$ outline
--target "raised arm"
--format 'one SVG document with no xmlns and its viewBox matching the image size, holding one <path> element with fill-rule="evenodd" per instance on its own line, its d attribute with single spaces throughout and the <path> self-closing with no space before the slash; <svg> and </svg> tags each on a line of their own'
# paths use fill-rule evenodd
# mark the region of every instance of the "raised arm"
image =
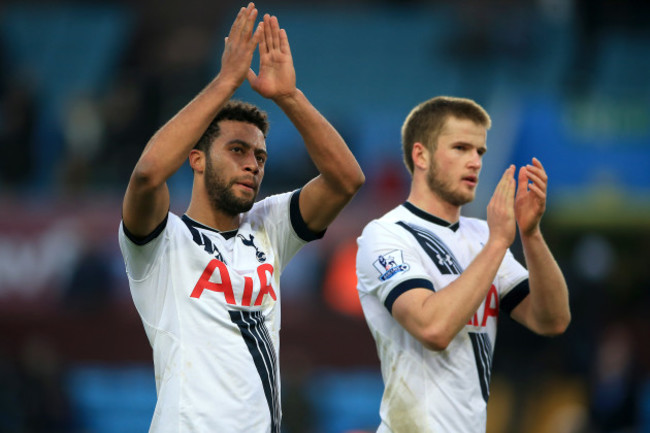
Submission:
<svg viewBox="0 0 650 433">
<path fill-rule="evenodd" d="M 303 218 L 311 230 L 317 232 L 326 228 L 360 188 L 365 179 L 360 167 L 349 148 L 336 130 L 316 109 L 296 86 L 295 72 L 286 31 L 280 28 L 277 17 L 266 15 L 257 30 L 262 30 L 259 46 L 260 54 L 260 68 L 257 76 L 251 69 L 248 78 L 253 89 L 263 96 L 273 100 L 284 112 L 302 136 L 307 150 L 320 174 L 305 185 L 300 196 L 300 208 Z"/>
<path fill-rule="evenodd" d="M 226 39 L 219 74 L 187 105 L 162 127 L 148 142 L 132 173 L 124 198 L 122 212 L 124 225 L 135 236 L 147 236 L 163 221 L 169 209 L 169 194 L 166 182 L 182 165 L 195 145 L 214 117 L 245 79 L 250 67 L 253 54 L 260 37 L 259 32 L 252 32 L 257 14 L 254 4 L 250 3 L 246 8 L 241 8 Z"/>
<path fill-rule="evenodd" d="M 569 325 L 571 318 L 567 286 L 562 273 L 543 237 L 540 228 L 540 222 L 546 206 L 547 175 L 540 161 L 533 157 L 532 164 L 522 167 L 519 172 L 517 195 L 515 203 L 515 211 L 527 267 L 529 271 L 529 279 L 530 293 L 512 312 L 512 317 L 536 333 L 543 335 L 555 335 L 563 333 Z"/>
<path fill-rule="evenodd" d="M 399 296 L 393 304 L 392 313 L 397 321 L 426 347 L 433 350 L 443 350 L 468 322 L 485 299 L 508 248 L 514 240 L 516 229 L 514 210 L 514 196 L 515 188 L 514 173 L 515 167 L 511 166 L 504 173 L 492 197 L 487 210 L 487 220 L 490 231 L 489 239 L 481 251 L 459 277 L 442 290 L 434 292 L 427 289 L 412 289 Z"/>
</svg>

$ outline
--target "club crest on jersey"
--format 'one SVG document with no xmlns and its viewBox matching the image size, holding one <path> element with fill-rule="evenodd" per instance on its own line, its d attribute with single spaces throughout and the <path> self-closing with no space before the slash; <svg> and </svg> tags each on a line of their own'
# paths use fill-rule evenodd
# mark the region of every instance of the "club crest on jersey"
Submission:
<svg viewBox="0 0 650 433">
<path fill-rule="evenodd" d="M 409 265 L 403 262 L 403 254 L 401 250 L 394 250 L 383 255 L 379 255 L 377 260 L 372 264 L 380 274 L 379 280 L 386 281 L 397 273 L 406 271 L 410 269 Z"/>
<path fill-rule="evenodd" d="M 248 246 L 252 246 L 255 250 L 256 252 L 256 256 L 257 260 L 261 263 L 265 262 L 266 258 L 266 256 L 264 252 L 259 250 L 255 244 L 254 243 L 254 236 L 251 234 L 249 234 L 249 239 L 246 239 L 242 234 L 238 234 L 237 237 L 241 239 L 244 245 Z"/>
</svg>

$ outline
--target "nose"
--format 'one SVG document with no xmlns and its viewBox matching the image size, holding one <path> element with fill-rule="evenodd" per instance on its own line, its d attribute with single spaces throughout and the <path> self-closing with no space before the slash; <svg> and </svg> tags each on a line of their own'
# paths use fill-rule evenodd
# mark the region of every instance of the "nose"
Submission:
<svg viewBox="0 0 650 433">
<path fill-rule="evenodd" d="M 248 152 L 244 162 L 244 168 L 245 170 L 254 174 L 258 174 L 260 170 L 260 168 L 256 155 L 252 152 Z"/>
<path fill-rule="evenodd" d="M 482 166 L 482 156 L 476 149 L 473 153 L 472 151 L 472 156 L 469 162 L 469 167 L 480 170 Z"/>
</svg>

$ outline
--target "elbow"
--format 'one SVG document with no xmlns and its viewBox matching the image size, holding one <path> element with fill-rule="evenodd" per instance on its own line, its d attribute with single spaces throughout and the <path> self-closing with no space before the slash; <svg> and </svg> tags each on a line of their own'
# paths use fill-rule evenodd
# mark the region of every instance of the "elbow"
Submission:
<svg viewBox="0 0 650 433">
<path fill-rule="evenodd" d="M 160 171 L 158 168 L 156 162 L 143 155 L 136 165 L 132 173 L 130 182 L 132 184 L 140 189 L 153 189 L 165 181 L 159 175 Z"/>
<path fill-rule="evenodd" d="M 437 329 L 432 327 L 422 332 L 419 339 L 424 346 L 428 349 L 434 351 L 442 351 L 446 350 L 449 345 L 454 337 L 454 335 L 452 335 L 448 332 L 446 332 L 442 329 Z"/>
<path fill-rule="evenodd" d="M 571 317 L 570 313 L 562 317 L 557 319 L 549 323 L 544 327 L 540 330 L 539 334 L 548 337 L 554 337 L 559 336 L 565 333 L 571 321 Z"/>
<path fill-rule="evenodd" d="M 351 198 L 358 192 L 365 182 L 365 176 L 360 169 L 354 174 L 346 177 L 346 178 L 342 185 L 342 190 L 345 195 Z"/>
<path fill-rule="evenodd" d="M 321 172 L 318 177 L 335 196 L 348 203 L 365 183 L 365 176 L 359 166 L 353 169 L 343 167 L 339 164 L 338 169 L 332 168 Z"/>
<path fill-rule="evenodd" d="M 568 328 L 571 321 L 571 317 L 568 313 L 567 316 L 556 324 L 552 331 L 552 335 L 550 336 L 558 336 L 564 334 Z"/>
<path fill-rule="evenodd" d="M 362 187 L 366 180 L 364 173 L 359 168 L 357 175 L 355 176 L 355 180 L 353 185 L 354 187 L 355 193 Z"/>
</svg>

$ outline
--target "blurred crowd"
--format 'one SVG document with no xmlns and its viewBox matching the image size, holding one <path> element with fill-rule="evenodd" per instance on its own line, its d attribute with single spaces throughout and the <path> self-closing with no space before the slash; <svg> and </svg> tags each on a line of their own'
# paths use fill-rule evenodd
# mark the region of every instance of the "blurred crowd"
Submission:
<svg viewBox="0 0 650 433">
<path fill-rule="evenodd" d="M 205 85 L 217 69 L 225 27 L 240 5 L 232 0 L 215 2 L 138 0 L 90 5 L 83 2 L 4 2 L 0 7 L 0 433 L 103 432 L 84 414 L 69 382 L 77 367 L 92 364 L 113 368 L 134 363 L 150 366 L 150 353 L 128 293 L 116 235 L 122 193 L 138 157 L 149 137 Z M 585 224 L 557 217 L 551 207 L 542 228 L 569 282 L 573 321 L 566 335 L 552 340 L 534 336 L 504 317 L 501 323 L 495 359 L 488 431 L 495 433 L 650 433 L 650 305 L 650 223 L 618 224 L 616 220 Z M 283 279 L 283 385 L 285 429 L 287 433 L 339 433 L 374 429 L 376 418 L 378 361 L 356 298 L 354 270 L 355 239 L 365 223 L 405 199 L 408 179 L 399 157 L 399 142 L 382 136 L 379 123 L 373 137 L 367 122 L 357 126 L 358 109 L 373 118 L 372 103 L 334 106 L 323 96 L 325 112 L 359 156 L 369 182 L 320 243 L 308 246 L 290 265 Z M 344 17 L 348 10 L 386 9 L 392 17 L 407 9 L 444 10 L 455 21 L 441 48 L 432 55 L 453 66 L 453 82 L 470 97 L 486 99 L 499 89 L 504 68 L 514 72 L 521 81 L 507 84 L 522 94 L 533 93 L 538 85 L 516 71 L 535 70 L 535 51 L 558 35 L 544 32 L 571 28 L 566 63 L 556 75 L 554 92 L 566 99 L 606 93 L 595 76 L 604 33 L 623 34 L 630 43 L 630 64 L 640 66 L 614 89 L 650 110 L 650 59 L 650 7 L 646 1 L 529 0 L 411 1 L 324 1 L 307 4 L 287 0 L 272 2 L 279 10 L 322 11 Z M 266 107 L 272 116 L 269 142 L 287 141 L 272 155 L 262 194 L 294 189 L 315 173 L 306 155 L 299 155 L 300 141 L 272 107 Z M 324 391 L 323 370 L 373 391 L 363 409 L 373 414 L 360 425 L 330 426 L 323 401 L 312 397 L 315 387 Z M 173 206 L 182 212 L 188 190 L 189 169 L 175 176 Z M 396 102 L 391 125 L 399 125 L 411 100 Z M 328 35 L 312 35 L 314 56 L 327 44 Z M 41 288 L 46 296 L 37 301 L 23 294 Z M 304 91 L 327 93 L 330 82 Z M 424 100 L 437 88 L 414 90 Z M 76 31 L 88 32 L 88 40 L 79 40 Z M 306 327 L 322 338 L 307 338 Z M 650 197 L 636 195 L 647 207 Z M 98 58 L 97 45 L 108 53 Z M 339 68 L 343 81 L 351 74 Z"/>
</svg>

